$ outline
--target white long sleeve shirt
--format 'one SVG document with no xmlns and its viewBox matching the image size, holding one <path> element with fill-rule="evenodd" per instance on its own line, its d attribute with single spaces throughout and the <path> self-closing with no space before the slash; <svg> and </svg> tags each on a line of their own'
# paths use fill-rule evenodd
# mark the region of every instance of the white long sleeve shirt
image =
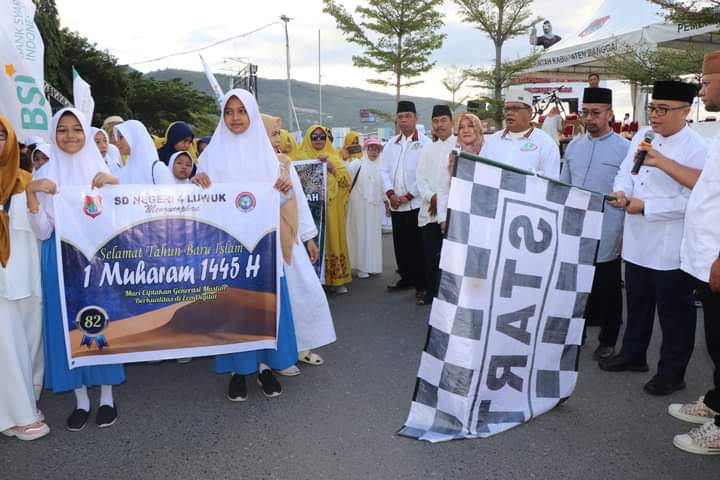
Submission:
<svg viewBox="0 0 720 480">
<path fill-rule="evenodd" d="M 709 282 L 711 266 L 720 254 L 720 131 L 714 138 L 708 152 L 708 156 L 701 174 L 689 197 L 685 219 L 683 240 L 681 246 L 681 269 L 704 282 Z"/>
<path fill-rule="evenodd" d="M 422 203 L 418 217 L 418 226 L 422 227 L 430 223 L 436 223 L 441 215 L 430 215 L 429 211 L 433 195 L 437 195 L 436 202 L 441 192 L 443 183 L 449 184 L 450 178 L 448 167 L 449 156 L 457 141 L 456 136 L 452 135 L 445 140 L 437 140 L 436 142 L 424 145 L 419 163 L 417 168 L 416 181 Z M 437 202 L 435 207 L 441 208 Z"/>
<path fill-rule="evenodd" d="M 398 197 L 409 193 L 413 197 L 411 201 L 401 205 L 396 211 L 408 211 L 420 208 L 422 204 L 417 187 L 416 180 L 417 165 L 419 161 L 423 146 L 431 142 L 430 138 L 419 134 L 416 130 L 412 136 L 406 137 L 400 134 L 390 139 L 386 144 L 380 158 L 384 189 L 386 193 L 393 191 Z"/>
<path fill-rule="evenodd" d="M 486 158 L 526 170 L 533 171 L 548 177 L 558 179 L 560 174 L 560 155 L 558 146 L 551 137 L 540 129 L 530 128 L 526 134 L 518 137 L 507 131 L 499 131 L 487 138 L 481 154 Z"/>
<path fill-rule="evenodd" d="M 656 167 L 642 167 L 636 176 L 631 174 L 635 155 L 639 143 L 643 138 L 647 128 L 640 131 L 635 135 L 614 182 L 614 191 L 623 191 L 626 196 L 638 198 L 644 201 L 644 214 L 625 215 L 622 254 L 624 260 L 647 268 L 666 271 L 680 268 L 680 250 L 686 209 L 690 191 Z M 653 148 L 665 156 L 685 166 L 701 169 L 705 161 L 708 143 L 697 133 L 686 126 L 674 135 L 666 137 L 657 134 L 652 142 Z"/>
</svg>

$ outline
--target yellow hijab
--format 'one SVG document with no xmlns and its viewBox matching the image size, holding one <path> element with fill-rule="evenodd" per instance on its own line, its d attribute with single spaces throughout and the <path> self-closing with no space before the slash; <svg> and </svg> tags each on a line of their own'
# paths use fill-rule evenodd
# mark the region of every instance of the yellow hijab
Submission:
<svg viewBox="0 0 720 480">
<path fill-rule="evenodd" d="M 334 160 L 339 163 L 341 160 L 340 156 L 333 146 L 329 139 L 326 140 L 325 145 L 322 150 L 317 150 L 313 147 L 310 136 L 315 130 L 320 129 L 327 136 L 327 129 L 321 125 L 316 124 L 310 126 L 305 132 L 302 143 L 297 149 L 295 153 L 291 158 L 294 160 L 303 160 L 316 159 L 320 156 L 327 155 L 329 160 Z"/>
<path fill-rule="evenodd" d="M 350 131 L 345 135 L 343 143 L 343 149 L 346 149 L 354 143 L 360 146 L 360 133 L 355 131 Z M 362 149 L 360 152 L 353 154 L 349 155 L 346 161 L 351 163 L 355 159 L 362 159 Z"/>
<path fill-rule="evenodd" d="M 9 120 L 0 114 L 0 122 L 7 132 L 7 140 L 4 148 L 0 153 L 0 208 L 0 252 L 0 264 L 5 269 L 10 256 L 10 239 L 9 212 L 5 211 L 4 205 L 6 204 L 12 195 L 23 192 L 32 178 L 31 174 L 25 171 L 20 168 L 20 151 L 15 132 Z"/>
<path fill-rule="evenodd" d="M 292 158 L 296 152 L 298 147 L 293 134 L 288 131 L 284 129 L 280 129 L 280 151 L 284 153 L 289 148 L 289 152 L 284 154 Z"/>
</svg>

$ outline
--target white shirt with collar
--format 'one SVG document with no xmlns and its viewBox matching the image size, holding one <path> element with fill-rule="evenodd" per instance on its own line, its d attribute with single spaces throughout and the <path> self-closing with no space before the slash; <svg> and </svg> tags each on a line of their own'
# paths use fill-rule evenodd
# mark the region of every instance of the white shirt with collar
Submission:
<svg viewBox="0 0 720 480">
<path fill-rule="evenodd" d="M 704 282 L 709 283 L 711 266 L 720 254 L 720 131 L 714 138 L 708 151 L 708 156 L 701 174 L 689 197 L 685 219 L 683 240 L 681 246 L 681 269 Z"/>
<path fill-rule="evenodd" d="M 560 174 L 560 155 L 558 146 L 550 136 L 541 130 L 530 127 L 523 135 L 513 134 L 506 130 L 497 132 L 487 138 L 481 155 L 486 158 L 526 170 L 530 170 L 548 177 L 558 179 Z"/>
<path fill-rule="evenodd" d="M 449 183 L 450 179 L 448 168 L 450 152 L 456 147 L 457 139 L 453 134 L 445 140 L 438 140 L 433 143 L 424 145 L 418 165 L 416 179 L 418 189 L 422 203 L 418 217 L 418 226 L 422 227 L 430 223 L 434 223 L 438 222 L 438 215 L 430 215 L 429 211 L 432 197 L 440 193 L 442 188 L 442 183 Z M 437 201 L 439 194 L 436 198 L 436 208 L 439 205 Z"/>
<path fill-rule="evenodd" d="M 658 168 L 652 167 L 642 167 L 636 176 L 631 174 L 638 145 L 648 128 L 644 128 L 636 133 L 614 182 L 614 191 L 623 191 L 627 197 L 635 197 L 644 201 L 644 214 L 625 214 L 622 254 L 624 260 L 651 269 L 666 271 L 680 268 L 680 249 L 683 233 L 685 213 L 690 191 Z M 702 168 L 706 157 L 707 143 L 698 133 L 686 126 L 678 132 L 667 137 L 657 134 L 652 142 L 653 149 L 682 165 L 698 169 Z"/>
<path fill-rule="evenodd" d="M 416 178 L 417 165 L 424 145 L 432 142 L 429 138 L 419 134 L 416 129 L 412 136 L 406 137 L 401 134 L 395 136 L 388 141 L 384 147 L 380 160 L 384 189 L 386 193 L 393 191 L 398 197 L 409 193 L 413 197 L 411 201 L 400 205 L 401 206 L 393 211 L 408 211 L 420 208 L 422 203 L 417 189 Z"/>
</svg>

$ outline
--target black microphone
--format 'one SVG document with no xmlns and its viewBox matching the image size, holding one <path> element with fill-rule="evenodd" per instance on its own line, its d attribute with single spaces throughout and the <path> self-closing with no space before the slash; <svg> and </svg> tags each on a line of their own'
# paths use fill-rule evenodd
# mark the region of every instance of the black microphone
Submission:
<svg viewBox="0 0 720 480">
<path fill-rule="evenodd" d="M 644 162 L 648 152 L 644 150 L 638 150 L 634 157 L 634 164 L 630 174 L 637 175 Z M 639 144 L 649 147 L 653 141 L 655 134 L 652 130 L 648 130 L 645 134 L 643 141 Z"/>
</svg>

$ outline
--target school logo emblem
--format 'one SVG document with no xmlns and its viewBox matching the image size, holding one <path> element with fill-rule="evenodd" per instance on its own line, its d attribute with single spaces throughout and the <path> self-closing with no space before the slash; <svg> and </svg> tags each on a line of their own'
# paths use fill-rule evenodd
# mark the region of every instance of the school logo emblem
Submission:
<svg viewBox="0 0 720 480">
<path fill-rule="evenodd" d="M 582 31 L 578 36 L 582 38 L 587 36 L 597 31 L 604 26 L 607 22 L 611 16 L 605 16 L 596 19 L 591 22 L 586 29 Z"/>
<path fill-rule="evenodd" d="M 102 197 L 99 195 L 85 195 L 83 202 L 83 213 L 88 216 L 94 219 L 103 213 Z"/>
<path fill-rule="evenodd" d="M 252 193 L 248 192 L 242 192 L 236 197 L 235 204 L 236 208 L 237 208 L 243 212 L 247 213 L 253 210 L 256 206 L 256 198 Z"/>
</svg>

